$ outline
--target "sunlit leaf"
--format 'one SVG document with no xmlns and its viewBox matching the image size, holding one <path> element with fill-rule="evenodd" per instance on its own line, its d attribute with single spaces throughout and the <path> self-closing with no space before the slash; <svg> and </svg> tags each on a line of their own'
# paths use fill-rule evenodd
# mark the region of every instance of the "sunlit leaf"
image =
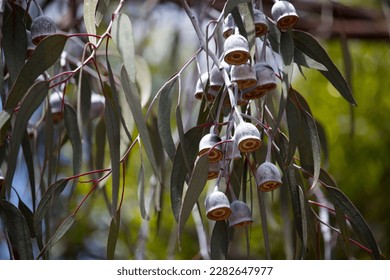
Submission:
<svg viewBox="0 0 390 280">
<path fill-rule="evenodd" d="M 158 119 L 157 117 L 158 124 L 158 128 L 161 139 L 163 146 L 169 157 L 172 161 L 174 159 L 175 153 L 176 148 L 172 137 L 171 126 L 171 116 L 172 96 L 171 92 L 177 81 L 177 77 L 168 83 L 164 85 L 164 86 L 160 91 L 160 96 L 158 106 Z"/>
<path fill-rule="evenodd" d="M 206 184 L 208 176 L 208 152 L 199 157 L 195 164 L 195 166 L 189 182 L 187 191 L 184 197 L 179 217 L 178 230 L 179 237 L 180 237 L 186 222 L 190 216 L 192 210 Z"/>
<path fill-rule="evenodd" d="M 310 57 L 305 54 L 301 51 L 295 47 L 294 50 L 294 62 L 298 64 L 299 65 L 309 68 L 323 71 L 327 71 L 328 70 L 324 65 L 319 62 L 316 61 Z"/>
<path fill-rule="evenodd" d="M 130 81 L 126 72 L 126 69 L 122 67 L 121 74 L 121 80 L 124 92 L 125 92 L 127 103 L 131 110 L 135 122 L 143 143 L 144 144 L 144 148 L 154 171 L 157 177 L 160 179 L 159 168 L 158 169 L 157 161 L 154 154 L 153 149 L 151 142 L 149 133 L 147 127 L 142 111 L 139 94 L 135 83 Z"/>
<path fill-rule="evenodd" d="M 20 102 L 22 98 L 30 87 L 38 77 L 40 75 L 57 61 L 62 52 L 68 37 L 64 35 L 57 34 L 57 35 L 48 36 L 40 42 L 34 51 L 21 70 L 10 92 L 7 100 L 5 106 L 6 109 L 10 109 L 16 106 Z"/>
<path fill-rule="evenodd" d="M 220 260 L 227 259 L 228 253 L 228 248 L 229 244 L 228 237 L 228 229 L 227 225 L 225 221 L 216 221 L 212 232 L 210 243 L 210 247 L 211 259 L 214 260 Z"/>
<path fill-rule="evenodd" d="M 246 34 L 247 40 L 248 40 L 251 57 L 253 57 L 253 56 L 255 52 L 255 46 L 256 40 L 255 27 L 253 19 L 253 8 L 251 3 L 247 2 L 248 3 L 241 3 L 238 5 L 238 9 L 242 18 L 243 18 Z"/>
<path fill-rule="evenodd" d="M 105 125 L 107 133 L 111 163 L 112 179 L 112 200 L 111 211 L 113 217 L 117 209 L 118 203 L 119 190 L 120 182 L 120 126 L 117 111 L 113 104 L 112 96 L 109 96 L 106 100 L 104 114 Z M 106 97 L 108 95 L 106 92 Z"/>
<path fill-rule="evenodd" d="M 12 252 L 16 260 L 17 259 L 33 259 L 32 243 L 31 242 L 29 229 L 24 217 L 21 213 L 16 206 L 9 202 L 4 200 L 0 200 L 0 218 L 2 219 L 8 234 L 12 248 Z"/>
<path fill-rule="evenodd" d="M 96 11 L 95 20 L 96 27 L 97 26 L 99 26 L 106 13 L 110 0 L 99 0 L 98 3 Z"/>
<path fill-rule="evenodd" d="M 120 220 L 120 209 L 118 209 L 115 213 L 115 214 L 111 219 L 107 244 L 107 259 L 110 260 L 114 259 L 117 242 L 119 234 Z"/>
<path fill-rule="evenodd" d="M 138 196 L 139 206 L 142 218 L 146 220 L 149 220 L 149 217 L 146 210 L 145 205 L 145 177 L 143 165 L 141 162 L 141 166 L 138 175 Z"/>
<path fill-rule="evenodd" d="M 12 182 L 17 162 L 17 158 L 19 151 L 20 146 L 22 142 L 24 134 L 26 130 L 28 121 L 34 112 L 43 101 L 47 95 L 49 87 L 48 82 L 38 82 L 30 89 L 26 97 L 23 101 L 16 116 L 16 118 L 12 135 L 12 140 L 10 144 L 10 150 L 7 167 L 7 174 L 6 172 L 4 187 L 5 191 L 9 190 Z"/>
<path fill-rule="evenodd" d="M 353 96 L 350 88 L 348 84 L 336 66 L 323 48 L 312 35 L 302 31 L 294 30 L 293 33 L 293 37 L 295 45 L 298 49 L 314 60 L 320 63 L 326 67 L 328 71 L 320 71 L 332 84 L 349 103 L 353 105 L 357 105 L 356 101 Z"/>
<path fill-rule="evenodd" d="M 27 51 L 27 37 L 25 25 L 21 16 L 17 13 L 11 12 L 13 13 L 8 13 L 3 26 L 3 47 L 5 59 L 10 76 L 11 81 L 14 82 L 18 75 L 25 62 Z"/>
<path fill-rule="evenodd" d="M 130 20 L 127 15 L 119 13 L 121 14 L 117 15 L 113 22 L 111 35 L 115 43 L 122 58 L 123 63 L 130 81 L 130 83 L 135 83 L 136 79 L 136 67 L 133 35 L 132 28 L 132 24 Z"/>
<path fill-rule="evenodd" d="M 367 223 L 361 214 L 356 208 L 353 204 L 343 192 L 339 189 L 331 186 L 327 186 L 326 188 L 335 207 L 343 211 L 346 216 L 348 216 L 349 220 L 354 227 L 354 229 L 360 237 L 367 243 L 368 247 L 372 250 L 372 254 L 375 259 L 380 259 L 380 251 L 378 245 L 372 232 Z"/>
<path fill-rule="evenodd" d="M 103 1 L 95 0 L 84 0 L 83 11 L 85 27 L 88 34 L 96 35 L 95 14 L 96 9 L 98 4 L 98 2 L 102 2 Z M 92 44 L 96 44 L 96 37 L 94 36 L 88 36 L 89 40 Z"/>
<path fill-rule="evenodd" d="M 183 142 L 180 142 L 176 150 L 175 157 L 173 163 L 172 171 L 170 181 L 170 189 L 171 205 L 172 209 L 176 222 L 180 221 L 179 220 L 180 211 L 182 206 L 182 199 L 184 183 L 185 183 L 188 171 L 183 157 L 187 157 L 189 162 L 192 166 L 195 160 L 196 156 L 198 152 L 198 145 L 202 135 L 203 128 L 199 127 L 194 127 L 185 133 L 184 140 Z M 184 145 L 186 153 L 183 153 L 182 145 Z"/>
</svg>

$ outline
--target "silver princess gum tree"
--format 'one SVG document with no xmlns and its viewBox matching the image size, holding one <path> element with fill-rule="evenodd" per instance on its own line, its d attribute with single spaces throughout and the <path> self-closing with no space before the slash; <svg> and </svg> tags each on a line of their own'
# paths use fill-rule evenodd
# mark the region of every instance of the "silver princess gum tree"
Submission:
<svg viewBox="0 0 390 280">
<path fill-rule="evenodd" d="M 308 70 L 319 72 L 343 98 L 338 102 L 356 106 L 357 102 L 346 79 L 316 37 L 298 26 L 305 17 L 301 1 L 261 1 L 239 0 L 217 1 L 210 5 L 205 1 L 165 1 L 179 4 L 158 4 L 151 1 L 71 1 L 61 16 L 65 4 L 60 1 L 9 1 L 1 1 L 1 42 L 0 183 L 0 259 L 45 259 L 60 258 L 91 259 L 136 258 L 141 259 L 174 258 L 224 259 L 247 258 L 272 259 L 383 258 L 377 242 L 366 220 L 328 171 L 328 150 L 324 127 L 315 117 L 310 104 L 295 86 Z M 164 13 L 173 15 L 167 26 L 162 25 Z M 158 47 L 147 52 L 149 42 L 157 42 Z M 159 67 L 152 67 L 145 57 L 150 56 Z"/>
</svg>

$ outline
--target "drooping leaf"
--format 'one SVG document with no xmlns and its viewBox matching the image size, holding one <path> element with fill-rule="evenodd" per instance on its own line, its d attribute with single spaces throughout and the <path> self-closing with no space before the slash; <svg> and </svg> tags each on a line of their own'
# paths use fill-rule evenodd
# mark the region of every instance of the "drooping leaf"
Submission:
<svg viewBox="0 0 390 280">
<path fill-rule="evenodd" d="M 71 143 L 73 151 L 72 155 L 73 163 L 73 174 L 79 174 L 81 169 L 82 159 L 82 141 L 79 129 L 77 123 L 77 115 L 75 110 L 69 105 L 65 103 L 64 112 L 64 118 L 67 134 Z"/>
<path fill-rule="evenodd" d="M 288 129 L 288 135 L 289 139 L 288 148 L 288 153 L 286 157 L 285 162 L 286 164 L 290 164 L 292 161 L 297 147 L 301 132 L 301 114 L 300 112 L 293 101 L 291 100 L 291 96 L 289 95 L 287 100 L 286 109 L 286 117 Z"/>
<path fill-rule="evenodd" d="M 123 63 L 129 78 L 129 83 L 135 83 L 136 79 L 136 65 L 135 56 L 133 35 L 132 28 L 132 24 L 130 20 L 127 15 L 121 13 L 116 16 L 113 22 L 111 34 L 114 42 L 122 58 Z"/>
<path fill-rule="evenodd" d="M 38 45 L 19 73 L 19 74 L 9 94 L 8 98 L 4 107 L 7 109 L 11 109 L 15 107 L 21 100 L 27 91 L 38 77 L 40 75 L 57 61 L 62 52 L 68 37 L 64 35 L 57 34 L 55 35 L 49 36 L 42 40 Z"/>
<path fill-rule="evenodd" d="M 51 202 L 60 195 L 65 188 L 69 180 L 67 179 L 60 179 L 48 187 L 47 191 L 43 195 L 37 207 L 34 217 L 34 230 L 39 249 L 41 250 L 43 249 L 42 232 L 42 222 L 51 206 Z"/>
<path fill-rule="evenodd" d="M 97 123 L 95 133 L 95 153 L 96 157 L 95 160 L 94 165 L 97 170 L 100 170 L 104 168 L 105 154 L 103 151 L 105 151 L 106 143 L 106 134 L 107 136 L 105 123 L 103 118 Z M 101 176 L 102 174 L 98 175 Z"/>
<path fill-rule="evenodd" d="M 18 209 L 18 208 L 11 203 L 5 200 L 0 200 L 0 218 L 2 219 L 8 234 L 12 248 L 12 252 L 16 260 L 17 259 L 31 260 L 34 258 L 33 254 L 32 245 L 30 237 L 30 233 L 26 222 L 22 214 Z"/>
<path fill-rule="evenodd" d="M 149 220 L 149 217 L 146 210 L 145 203 L 145 178 L 143 165 L 141 162 L 141 166 L 138 175 L 138 196 L 139 206 L 142 218 L 146 220 Z"/>
<path fill-rule="evenodd" d="M 353 96 L 350 88 L 348 84 L 336 66 L 323 48 L 312 35 L 302 31 L 294 30 L 293 33 L 293 37 L 296 48 L 298 49 L 311 58 L 325 66 L 329 70 L 327 71 L 319 70 L 340 93 L 351 105 L 357 105 L 357 103 Z"/>
<path fill-rule="evenodd" d="M 84 0 L 83 11 L 85 27 L 88 34 L 96 35 L 95 14 L 96 9 L 98 4 L 98 2 L 102 2 L 103 1 L 95 0 Z M 96 37 L 94 36 L 88 36 L 89 40 L 92 44 L 96 44 Z"/>
<path fill-rule="evenodd" d="M 224 12 L 224 17 L 228 17 L 226 16 L 235 8 L 240 4 L 243 3 L 248 3 L 252 1 L 250 0 L 228 0 L 225 5 Z"/>
<path fill-rule="evenodd" d="M 113 103 L 113 96 L 108 96 L 108 92 L 106 92 L 106 98 L 104 114 L 105 125 L 106 129 L 110 155 L 111 162 L 112 190 L 112 198 L 111 213 L 113 217 L 116 212 L 118 204 L 119 191 L 120 183 L 120 126 L 117 111 Z"/>
<path fill-rule="evenodd" d="M 267 259 L 271 259 L 271 251 L 269 237 L 268 225 L 266 209 L 264 195 L 264 193 L 258 190 L 257 195 L 258 193 L 259 208 L 261 220 L 262 228 L 263 240 L 266 253 Z"/>
<path fill-rule="evenodd" d="M 199 127 L 194 127 L 185 133 L 184 137 L 184 141 L 180 142 L 176 150 L 175 157 L 173 163 L 172 171 L 170 181 L 170 189 L 171 205 L 172 209 L 176 222 L 180 221 L 179 220 L 180 211 L 182 206 L 182 199 L 184 184 L 185 183 L 188 171 L 185 162 L 184 158 L 185 156 L 192 167 L 198 152 L 198 145 L 202 135 L 203 128 Z M 183 153 L 182 145 L 184 145 L 186 153 Z"/>
<path fill-rule="evenodd" d="M 7 13 L 3 27 L 3 47 L 5 59 L 10 76 L 11 82 L 15 81 L 19 73 L 25 62 L 27 51 L 27 38 L 26 29 L 24 24 L 23 19 L 18 13 L 10 12 L 12 13 Z"/>
<path fill-rule="evenodd" d="M 209 166 L 208 157 L 208 152 L 199 157 L 195 164 L 195 166 L 189 182 L 187 191 L 184 197 L 179 217 L 178 228 L 179 239 L 184 228 L 186 222 L 190 216 L 191 212 L 206 184 L 208 176 L 208 164 Z"/>
<path fill-rule="evenodd" d="M 96 8 L 95 22 L 96 26 L 99 26 L 102 20 L 103 19 L 109 4 L 110 0 L 100 0 L 99 2 L 98 0 L 97 10 Z"/>
<path fill-rule="evenodd" d="M 294 50 L 294 62 L 301 66 L 302 66 L 313 69 L 324 71 L 328 71 L 328 69 L 321 63 L 315 60 L 308 56 L 304 53 L 295 47 Z"/>
<path fill-rule="evenodd" d="M 28 227 L 30 233 L 30 237 L 33 238 L 35 237 L 34 226 L 33 222 L 34 218 L 34 214 L 33 213 L 30 209 L 22 200 L 18 194 L 18 208 L 19 210 L 22 214 L 23 215 Z"/>
<path fill-rule="evenodd" d="M 74 223 L 75 219 L 75 217 L 73 213 L 72 215 L 71 215 L 64 219 L 53 235 L 50 239 L 46 244 L 45 246 L 41 251 L 37 258 L 40 258 L 45 252 L 49 250 L 66 234 Z"/>
<path fill-rule="evenodd" d="M 373 234 L 367 223 L 361 214 L 356 208 L 353 204 L 348 198 L 340 189 L 329 186 L 325 186 L 330 196 L 331 200 L 335 207 L 339 209 L 347 216 L 348 216 L 349 220 L 354 227 L 355 232 L 365 241 L 369 248 L 372 252 L 372 254 L 375 259 L 379 259 L 381 258 L 380 254 L 380 250 Z"/>
<path fill-rule="evenodd" d="M 36 204 L 36 194 L 35 175 L 35 171 L 34 167 L 33 154 L 30 143 L 28 133 L 26 132 L 23 137 L 22 144 L 22 148 L 25 161 L 28 172 L 30 186 L 32 203 L 32 207 L 35 212 Z"/>
<path fill-rule="evenodd" d="M 126 72 L 126 68 L 122 67 L 121 74 L 121 80 L 124 92 L 125 92 L 127 102 L 130 108 L 135 122 L 143 143 L 146 153 L 154 171 L 154 172 L 161 182 L 160 177 L 159 170 L 151 142 L 150 137 L 145 120 L 143 115 L 142 110 L 140 103 L 140 99 L 137 88 L 134 82 L 130 81 Z"/>
<path fill-rule="evenodd" d="M 23 101 L 16 116 L 15 122 L 12 135 L 12 140 L 10 144 L 10 152 L 8 160 L 7 168 L 7 172 L 5 177 L 4 190 L 5 191 L 9 190 L 12 182 L 17 162 L 17 158 L 19 151 L 20 146 L 22 142 L 24 134 L 26 130 L 28 121 L 34 112 L 43 101 L 46 96 L 47 96 L 49 87 L 48 82 L 37 82 L 29 91 L 26 97 Z"/>
<path fill-rule="evenodd" d="M 174 142 L 172 137 L 171 126 L 171 116 L 172 96 L 171 92 L 177 82 L 177 78 L 174 78 L 161 89 L 160 90 L 160 96 L 158 106 L 158 128 L 161 139 L 163 146 L 169 157 L 173 161 L 175 154 L 175 150 L 176 150 Z"/>
<path fill-rule="evenodd" d="M 109 234 L 107 242 L 107 259 L 110 260 L 114 259 L 117 242 L 119 234 L 120 220 L 120 209 L 118 209 L 115 213 L 115 214 L 111 219 L 110 225 Z"/>
<path fill-rule="evenodd" d="M 216 221 L 216 222 L 213 229 L 210 242 L 210 247 L 211 259 L 214 260 L 222 260 L 227 259 L 228 255 L 228 248 L 229 244 L 228 235 L 228 229 L 227 225 L 225 221 Z"/>
<path fill-rule="evenodd" d="M 253 8 L 252 3 L 247 2 L 245 3 L 241 3 L 238 5 L 238 9 L 240 14 L 243 19 L 244 24 L 246 33 L 246 37 L 248 41 L 251 56 L 252 58 L 255 52 L 255 46 L 256 40 L 255 27 L 253 17 Z"/>
</svg>

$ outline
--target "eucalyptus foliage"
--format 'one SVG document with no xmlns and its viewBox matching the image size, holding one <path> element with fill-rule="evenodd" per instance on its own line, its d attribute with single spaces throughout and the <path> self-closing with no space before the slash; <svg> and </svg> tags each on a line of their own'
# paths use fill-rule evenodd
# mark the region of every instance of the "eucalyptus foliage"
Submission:
<svg viewBox="0 0 390 280">
<path fill-rule="evenodd" d="M 60 31 L 45 38 L 35 46 L 30 54 L 28 32 L 36 15 L 29 11 L 36 2 L 20 5 L 12 1 L 5 1 L 2 28 L 2 69 L 0 127 L 0 161 L 3 174 L 0 188 L 1 246 L 7 244 L 10 259 L 49 259 L 53 256 L 66 258 L 55 253 L 61 241 L 73 232 L 78 232 L 79 238 L 88 227 L 88 219 L 92 220 L 102 212 L 110 219 L 103 225 L 105 234 L 105 258 L 126 257 L 146 258 L 144 236 L 154 234 L 148 231 L 151 218 L 156 217 L 156 232 L 166 230 L 164 223 L 175 220 L 169 245 L 184 251 L 195 244 L 188 239 L 188 232 L 195 229 L 199 244 L 199 257 L 217 259 L 251 257 L 272 258 L 274 241 L 284 243 L 285 258 L 305 259 L 328 258 L 334 240 L 345 249 L 345 258 L 350 258 L 359 249 L 375 260 L 381 258 L 380 249 L 366 221 L 326 169 L 327 146 L 322 127 L 316 120 L 306 100 L 294 87 L 293 75 L 302 73 L 303 67 L 318 71 L 337 89 L 346 102 L 354 106 L 356 102 L 348 84 L 321 44 L 310 34 L 291 28 L 279 30 L 274 19 L 267 17 L 268 32 L 257 38 L 255 34 L 254 7 L 261 10 L 260 2 L 228 0 L 217 18 L 207 23 L 206 30 L 185 0 L 180 2 L 199 40 L 198 50 L 149 98 L 145 93 L 145 83 L 152 79 L 139 71 L 144 65 L 135 45 L 132 21 L 125 11 L 125 0 L 110 6 L 108 1 L 85 0 L 83 4 L 85 33 Z M 232 16 L 238 33 L 248 42 L 250 59 L 247 64 L 256 69 L 265 63 L 273 70 L 276 86 L 261 97 L 240 102 L 241 91 L 223 61 L 223 39 L 221 35 L 224 19 Z M 204 198 L 216 187 L 224 192 L 231 203 L 238 199 L 249 206 L 252 216 L 241 228 L 232 227 L 232 220 L 209 221 L 205 215 Z M 240 152 L 236 159 L 227 158 L 227 143 L 235 143 L 235 130 L 242 121 L 254 125 L 260 134 L 261 147 L 253 152 Z M 281 186 L 266 192 L 258 187 L 257 169 L 263 162 L 271 162 L 282 173 Z M 123 211 L 128 203 L 125 192 L 136 193 L 138 222 L 127 224 Z M 199 154 L 199 143 L 203 137 L 211 132 L 223 137 L 205 153 Z M 134 236 L 133 226 L 140 229 L 135 252 L 125 254 L 118 244 L 130 246 L 126 234 Z M 216 176 L 210 177 L 211 162 L 209 156 L 217 148 L 224 154 L 215 170 Z M 280 241 L 276 241 L 270 223 L 275 223 L 275 205 L 279 205 Z M 212 87 L 213 67 L 224 81 L 216 92 Z M 201 100 L 194 99 L 195 84 L 203 74 Z M 93 205 L 97 193 L 102 195 L 104 203 Z M 102 23 L 106 15 L 109 19 L 107 26 Z M 261 255 L 253 251 L 261 245 Z M 191 72 L 192 80 L 185 78 Z"/>
</svg>

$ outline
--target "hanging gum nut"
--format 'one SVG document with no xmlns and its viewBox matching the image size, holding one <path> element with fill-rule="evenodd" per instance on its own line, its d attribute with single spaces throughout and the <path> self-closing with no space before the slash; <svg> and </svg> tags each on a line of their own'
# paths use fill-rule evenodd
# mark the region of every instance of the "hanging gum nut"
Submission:
<svg viewBox="0 0 390 280">
<path fill-rule="evenodd" d="M 48 36 L 52 35 L 56 33 L 56 27 L 53 20 L 49 17 L 44 15 L 42 15 L 35 18 L 33 20 L 31 26 L 31 34 L 32 42 L 36 45 L 42 40 Z"/>
<path fill-rule="evenodd" d="M 254 12 L 253 17 L 255 27 L 255 31 L 256 37 L 259 37 L 265 35 L 268 31 L 268 27 L 266 18 L 265 14 L 261 11 L 257 9 L 254 9 L 253 12 Z"/>
<path fill-rule="evenodd" d="M 207 180 L 211 180 L 217 178 L 220 172 L 220 167 L 219 162 L 210 162 L 208 167 L 208 176 Z"/>
<path fill-rule="evenodd" d="M 286 1 L 278 1 L 272 6 L 271 13 L 273 18 L 276 22 L 278 27 L 281 31 L 285 31 L 295 25 L 299 18 L 296 12 L 295 8 L 290 2 Z"/>
<path fill-rule="evenodd" d="M 240 151 L 245 153 L 250 152 L 252 152 L 260 148 L 260 147 L 262 143 L 260 137 L 260 133 L 256 126 L 251 123 L 243 121 L 240 121 L 235 130 L 234 137 L 234 139 L 236 142 Z"/>
<path fill-rule="evenodd" d="M 281 175 L 281 174 L 277 166 L 270 162 L 266 161 L 257 168 L 256 175 L 256 179 L 257 185 L 259 190 L 265 192 L 271 191 L 277 188 L 282 184 Z"/>
<path fill-rule="evenodd" d="M 198 81 L 197 81 L 194 95 L 196 99 L 202 100 L 204 95 L 206 99 L 206 100 L 210 102 L 213 102 L 218 92 L 214 90 L 213 90 L 209 87 L 207 87 L 207 85 L 209 74 L 207 73 L 203 73 Z"/>
<path fill-rule="evenodd" d="M 234 29 L 235 31 L 236 26 L 234 22 L 233 16 L 230 14 L 224 19 L 223 26 L 223 36 L 225 39 L 234 34 Z"/>
<path fill-rule="evenodd" d="M 236 200 L 235 200 L 230 204 L 231 214 L 229 218 L 228 217 L 229 226 L 237 228 L 244 227 L 249 225 L 253 223 L 252 215 L 250 210 L 247 204 L 242 201 Z"/>
<path fill-rule="evenodd" d="M 233 65 L 231 68 L 231 73 L 230 71 L 231 78 L 231 82 L 233 82 L 237 83 L 238 89 L 242 90 L 248 88 L 255 86 L 257 82 L 256 78 L 256 74 L 255 72 L 249 63 L 244 63 L 246 64 L 238 65 Z"/>
<path fill-rule="evenodd" d="M 222 192 L 216 189 L 206 197 L 205 201 L 206 215 L 208 219 L 216 221 L 219 221 L 227 219 L 231 214 L 230 204 L 228 199 L 226 195 Z"/>
<path fill-rule="evenodd" d="M 226 39 L 224 45 L 224 61 L 229 64 L 232 65 L 240 65 L 245 63 L 249 60 L 250 56 L 249 49 L 249 45 L 247 40 L 244 36 L 237 34 L 233 34 Z"/>
<path fill-rule="evenodd" d="M 213 91 L 218 91 L 222 88 L 224 84 L 224 80 L 222 74 L 218 68 L 218 67 L 215 66 L 211 69 L 210 74 L 210 89 Z"/>
<path fill-rule="evenodd" d="M 276 78 L 273 69 L 267 64 L 261 63 L 254 68 L 256 68 L 256 72 L 257 82 L 256 86 L 244 90 L 242 94 L 242 98 L 246 100 L 258 99 L 265 95 L 268 91 L 275 89 L 277 85 L 276 80 Z"/>
<path fill-rule="evenodd" d="M 216 162 L 221 160 L 223 156 L 220 146 L 221 145 L 217 145 L 220 141 L 221 143 L 221 138 L 217 135 L 213 133 L 209 133 L 209 134 L 204 135 L 200 141 L 199 145 L 199 149 L 198 156 L 200 156 L 206 153 L 210 154 L 208 155 L 209 162 Z"/>
</svg>

